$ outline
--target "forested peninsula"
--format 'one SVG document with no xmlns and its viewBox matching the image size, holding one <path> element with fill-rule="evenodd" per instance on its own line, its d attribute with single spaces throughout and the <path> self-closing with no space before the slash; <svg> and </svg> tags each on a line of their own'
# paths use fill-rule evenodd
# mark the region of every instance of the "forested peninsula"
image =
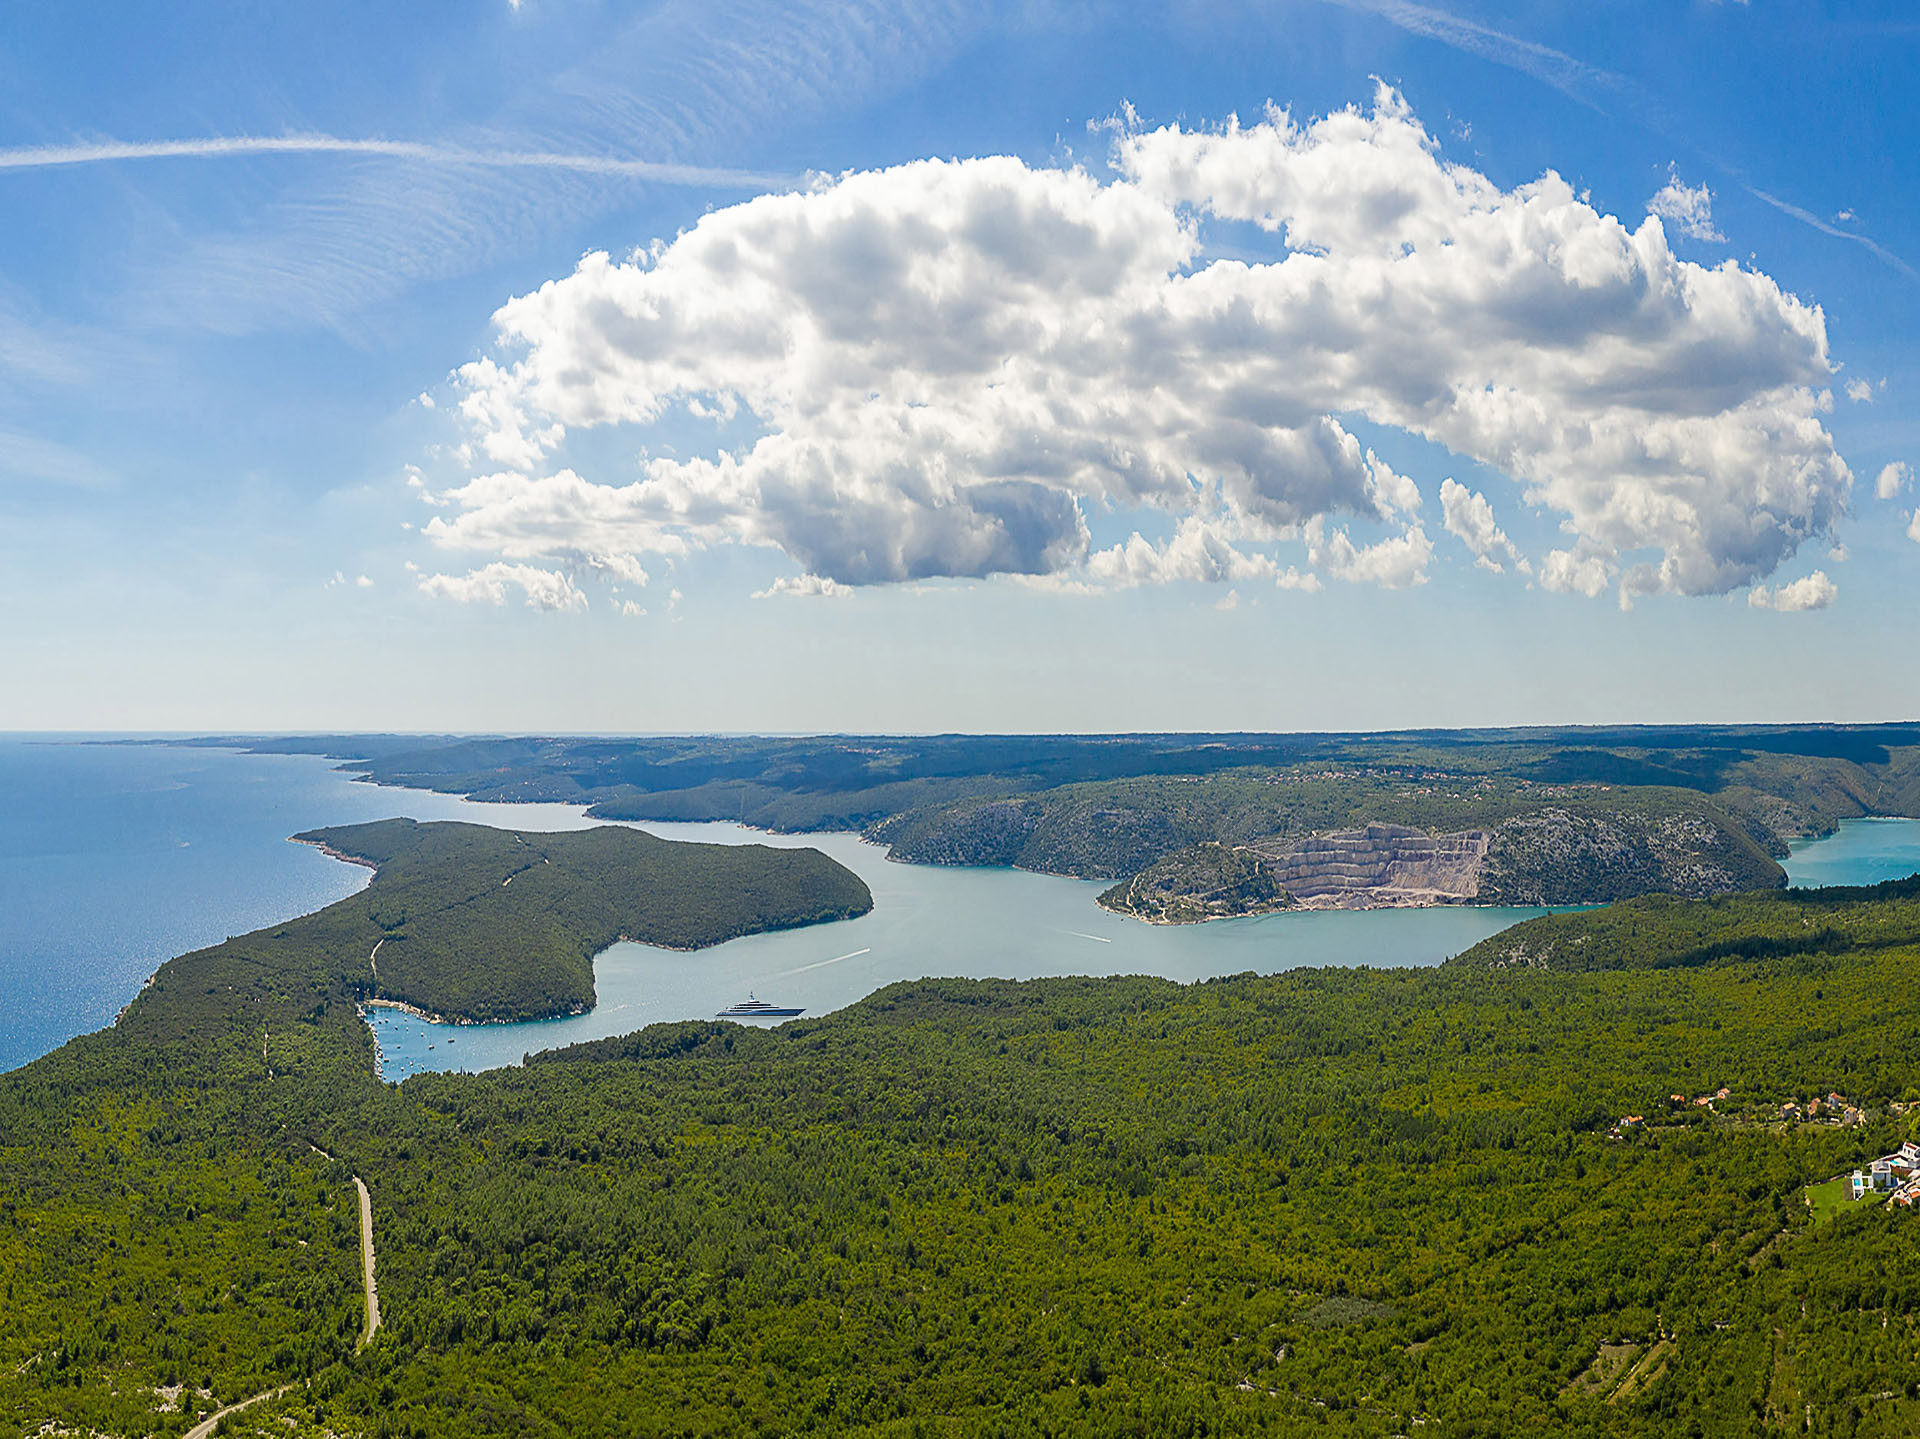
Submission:
<svg viewBox="0 0 1920 1439">
<path fill-rule="evenodd" d="M 254 961 L 251 952 L 269 944 L 295 957 L 293 962 L 324 973 L 322 955 L 365 956 L 368 1000 L 402 1003 L 438 1017 L 471 1022 L 531 1019 L 582 1011 L 594 1003 L 593 955 L 622 938 L 674 949 L 697 949 L 752 933 L 854 917 L 872 910 L 872 896 L 858 876 L 817 850 L 675 842 L 612 824 L 561 833 L 510 832 L 472 824 L 397 820 L 307 832 L 294 838 L 377 870 L 375 885 L 313 916 L 181 961 L 196 968 Z"/>
<path fill-rule="evenodd" d="M 370 781 L 501 800 L 578 802 L 598 817 L 631 820 L 733 820 L 777 831 L 858 830 L 903 862 L 1014 867 L 1109 882 L 1108 907 L 1155 922 L 1186 922 L 1286 908 L 1441 904 L 1588 905 L 1657 892 L 1692 897 L 1780 888 L 1789 841 L 1861 815 L 1920 815 L 1920 729 L 1910 725 L 1569 728 L 1283 735 L 581 738 L 365 736 L 206 740 L 272 752 L 327 754 Z"/>
<path fill-rule="evenodd" d="M 579 950 L 664 910 L 630 910 L 625 861 L 581 840 L 396 824 L 310 836 L 380 866 L 368 890 L 315 916 L 171 962 L 120 1022 L 0 1079 L 0 1432 L 177 1436 L 237 1399 L 267 1396 L 222 1423 L 237 1435 L 981 1434 L 1908 1435 L 1920 1427 L 1920 1215 L 1872 1201 L 1834 1203 L 1830 1180 L 1909 1140 L 1920 1087 L 1920 902 L 1911 883 L 1862 891 L 1635 901 L 1522 926 L 1437 969 L 1296 971 L 1183 986 L 1150 979 L 903 983 L 839 1013 L 763 1032 L 718 1022 L 675 1024 L 536 1057 L 522 1069 L 378 1081 L 355 1005 L 386 980 L 387 951 L 457 958 L 465 994 L 494 997 L 518 988 L 524 934 L 572 935 Z M 365 1348 L 355 1175 L 369 1188 L 383 1325 Z M 806 880 L 768 923 L 860 902 L 850 885 L 821 901 Z M 414 969 L 408 994 L 451 981 L 438 961 Z M 725 927 L 686 904 L 687 939 Z"/>
</svg>

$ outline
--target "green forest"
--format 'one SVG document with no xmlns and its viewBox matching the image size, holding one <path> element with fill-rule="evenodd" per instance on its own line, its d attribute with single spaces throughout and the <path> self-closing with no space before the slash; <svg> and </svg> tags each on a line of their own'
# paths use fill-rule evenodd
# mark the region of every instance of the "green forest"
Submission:
<svg viewBox="0 0 1920 1439">
<path fill-rule="evenodd" d="M 468 824 L 397 819 L 295 836 L 342 857 L 378 867 L 378 885 L 317 915 L 272 933 L 269 943 L 314 949 L 311 930 L 330 954 L 363 940 L 373 981 L 368 998 L 403 1002 L 440 1016 L 477 1021 L 529 1019 L 588 1008 L 594 1000 L 592 956 L 621 938 L 691 950 L 757 932 L 854 917 L 872 909 L 872 897 L 859 877 L 815 849 L 673 842 L 618 825 L 557 833 L 517 833 Z"/>
<path fill-rule="evenodd" d="M 332 756 L 370 780 L 497 800 L 578 802 L 597 817 L 626 820 L 731 820 L 781 832 L 857 830 L 909 863 L 1006 866 L 1123 882 L 1167 860 L 1184 867 L 1208 845 L 1278 847 L 1314 834 L 1388 822 L 1432 831 L 1494 831 L 1475 903 L 1589 904 L 1660 892 L 1699 896 L 1780 887 L 1789 840 L 1865 814 L 1920 815 L 1920 730 L 1911 725 L 1565 727 L 1360 734 L 1190 734 L 1085 736 L 539 737 L 322 736 L 212 739 L 199 742 Z M 1242 910 L 1202 903 L 1199 909 L 1244 913 L 1267 905 L 1257 892 Z"/>
<path fill-rule="evenodd" d="M 319 915 L 171 962 L 122 1020 L 0 1080 L 0 1431 L 178 1435 L 232 1399 L 292 1385 L 284 1395 L 225 1421 L 229 1434 L 394 1436 L 741 1434 L 1909 1435 L 1920 1428 L 1920 1215 L 1866 1203 L 1809 1205 L 1806 1190 L 1907 1139 L 1920 1081 L 1914 887 L 1696 901 L 1644 900 L 1536 921 L 1436 969 L 1305 970 L 1182 986 L 1158 980 L 929 981 L 892 987 L 845 1011 L 764 1031 L 717 1022 L 669 1025 L 534 1058 L 523 1068 L 380 1083 L 355 1005 L 373 986 L 369 950 L 456 955 L 469 985 L 519 974 L 518 926 L 546 914 L 587 940 L 645 914 L 598 901 L 648 855 L 542 855 L 578 882 L 537 891 L 511 842 L 488 832 L 417 825 L 313 837 L 382 865 L 368 890 Z M 372 1191 L 384 1329 L 363 1351 L 353 1175 Z M 1779 1104 L 1836 1090 L 1861 1110 L 1860 1124 L 1782 1123 Z M 693 855 L 685 892 L 706 891 Z"/>
<path fill-rule="evenodd" d="M 1493 967 L 1526 966 L 1564 971 L 1698 966 L 1747 959 L 1783 959 L 1793 956 L 1829 956 L 1851 951 L 1920 947 L 1920 876 L 1874 885 L 1715 896 L 1703 902 L 1682 901 L 1667 895 L 1642 896 L 1603 908 L 1541 917 L 1510 927 L 1456 957 L 1453 963 Z"/>
</svg>

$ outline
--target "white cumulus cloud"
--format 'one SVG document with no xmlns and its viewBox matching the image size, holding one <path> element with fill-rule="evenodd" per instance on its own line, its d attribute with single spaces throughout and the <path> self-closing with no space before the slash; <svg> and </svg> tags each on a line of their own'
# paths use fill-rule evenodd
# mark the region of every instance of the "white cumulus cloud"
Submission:
<svg viewBox="0 0 1920 1439">
<path fill-rule="evenodd" d="M 1482 493 L 1473 492 L 1450 477 L 1442 482 L 1441 491 L 1444 528 L 1462 541 L 1475 556 L 1477 565 L 1497 573 L 1504 573 L 1509 564 L 1522 573 L 1531 573 L 1531 567 L 1496 522 L 1491 506 Z"/>
<path fill-rule="evenodd" d="M 855 593 L 852 587 L 822 576 L 807 574 L 795 577 L 784 576 L 776 579 L 766 590 L 755 592 L 752 597 L 758 599 L 786 596 L 828 598 L 845 598 Z"/>
<path fill-rule="evenodd" d="M 1539 581 L 1546 590 L 1563 593 L 1580 593 L 1590 598 L 1597 597 L 1612 583 L 1616 568 L 1605 555 L 1596 551 L 1592 546 L 1583 544 L 1571 549 L 1556 549 L 1549 552 L 1539 568 Z"/>
<path fill-rule="evenodd" d="M 1633 229 L 1594 208 L 1553 172 L 1510 190 L 1447 161 L 1397 94 L 1383 87 L 1373 104 L 1301 124 L 1282 111 L 1212 130 L 1119 128 L 1111 178 L 996 156 L 859 171 L 710 212 L 682 235 L 619 262 L 601 253 L 495 314 L 499 343 L 457 377 L 468 445 L 498 469 L 439 492 L 449 508 L 424 528 L 435 544 L 515 561 L 579 568 L 733 542 L 778 548 L 807 574 L 849 585 L 1008 574 L 1136 584 L 1193 578 L 1284 581 L 1290 544 L 1329 577 L 1405 586 L 1422 580 L 1432 544 L 1414 522 L 1421 491 L 1364 447 L 1343 416 L 1417 435 L 1508 475 L 1573 538 L 1542 565 L 1541 583 L 1582 592 L 1721 594 L 1759 581 L 1844 513 L 1852 478 L 1823 422 L 1833 381 L 1823 314 L 1752 270 L 1678 260 L 1657 217 Z M 622 483 L 560 465 L 570 434 L 674 416 L 734 417 L 750 437 L 705 451 L 638 452 L 636 477 Z M 1175 516 L 1176 538 L 1091 551 L 1086 506 Z M 1283 252 L 1269 263 L 1209 257 L 1208 233 L 1221 220 L 1274 231 Z M 1484 530 L 1468 495 L 1447 526 L 1495 564 L 1519 562 Z M 1393 528 L 1374 544 L 1357 543 L 1339 520 Z"/>
<path fill-rule="evenodd" d="M 1875 484 L 1876 496 L 1882 500 L 1890 500 L 1899 496 L 1912 481 L 1913 473 L 1911 466 L 1902 460 L 1886 464 L 1878 473 Z"/>
<path fill-rule="evenodd" d="M 529 608 L 548 611 L 584 611 L 588 606 L 587 598 L 564 573 L 522 564 L 495 562 L 461 576 L 445 574 L 424 575 L 418 582 L 420 589 L 430 595 L 468 603 L 486 603 L 497 607 L 505 604 L 510 587 L 521 591 Z"/>
<path fill-rule="evenodd" d="M 1706 186 L 1688 187 L 1678 177 L 1677 172 L 1670 170 L 1669 182 L 1648 203 L 1648 213 L 1672 224 L 1689 237 L 1707 242 L 1724 243 L 1726 237 L 1714 227 L 1711 211 L 1711 192 Z"/>
<path fill-rule="evenodd" d="M 1364 547 L 1356 546 L 1344 527 L 1325 535 L 1320 521 L 1315 520 L 1307 528 L 1309 562 L 1338 579 L 1350 582 L 1369 582 L 1388 588 L 1405 588 L 1426 583 L 1425 569 L 1432 553 L 1432 544 L 1418 524 L 1395 536 Z"/>
<path fill-rule="evenodd" d="M 1221 526 L 1190 516 L 1167 543 L 1156 546 L 1136 531 L 1126 543 L 1090 555 L 1087 568 L 1094 579 L 1106 584 L 1124 587 L 1180 581 L 1211 583 L 1272 580 L 1278 569 L 1270 557 L 1237 549 Z"/>
<path fill-rule="evenodd" d="M 1757 586 L 1749 592 L 1748 602 L 1751 607 L 1787 612 L 1799 612 L 1825 609 L 1831 606 L 1837 597 L 1838 587 L 1822 570 L 1816 570 L 1802 579 L 1783 584 L 1771 591 L 1765 586 Z"/>
</svg>

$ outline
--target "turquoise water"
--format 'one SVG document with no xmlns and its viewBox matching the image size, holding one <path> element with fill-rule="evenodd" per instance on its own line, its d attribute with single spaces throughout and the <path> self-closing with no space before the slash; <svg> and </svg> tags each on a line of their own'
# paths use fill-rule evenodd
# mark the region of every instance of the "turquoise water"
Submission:
<svg viewBox="0 0 1920 1439">
<path fill-rule="evenodd" d="M 1540 909 L 1467 907 L 1286 913 L 1184 926 L 1152 926 L 1108 913 L 1094 903 L 1105 884 L 999 869 L 948 868 L 890 863 L 881 849 L 850 835 L 769 836 L 726 824 L 647 824 L 644 828 L 668 838 L 817 846 L 860 874 L 874 894 L 875 909 L 859 919 L 742 939 L 689 954 L 630 943 L 615 944 L 595 961 L 597 1006 L 585 1015 L 520 1024 L 473 1026 L 438 1025 L 399 1011 L 374 1009 L 369 1014 L 389 1079 L 426 1070 L 471 1070 L 519 1062 L 527 1052 L 623 1033 L 660 1021 L 709 1017 L 752 992 L 764 1000 L 819 1014 L 843 1007 L 894 981 L 927 977 L 1028 978 L 1069 975 L 1148 974 L 1185 982 L 1248 971 L 1268 973 L 1306 965 L 1432 965 Z"/>
<path fill-rule="evenodd" d="M 1784 864 L 1791 886 L 1814 887 L 1833 885 L 1868 885 L 1908 877 L 1920 871 L 1920 820 L 1871 818 L 1843 822 L 1832 836 L 1794 844 L 1792 856 Z"/>
<path fill-rule="evenodd" d="M 300 829 L 395 816 L 462 819 L 524 829 L 573 829 L 590 823 L 571 805 L 482 805 L 447 796 L 358 784 L 323 760 L 153 746 L 76 744 L 69 737 L 0 737 L 0 1070 L 21 1064 L 109 1021 L 166 958 L 321 907 L 364 886 L 369 873 L 285 840 Z M 708 1017 L 750 993 L 817 1014 L 844 1006 L 893 981 L 931 976 L 1026 977 L 1147 973 L 1181 981 L 1310 965 L 1433 965 L 1536 910 L 1455 908 L 1282 914 L 1196 926 L 1152 927 L 1105 913 L 1093 903 L 1101 884 L 1006 871 L 896 865 L 852 835 L 767 836 L 729 825 L 646 825 L 666 837 L 819 846 L 864 876 L 876 897 L 875 912 L 858 920 L 741 940 L 690 955 L 621 943 L 596 960 L 599 1003 L 591 1014 L 518 1026 L 437 1026 L 388 1010 L 371 1015 L 388 1076 L 516 1063 L 529 1051 L 630 1031 L 661 1020 Z M 1871 883 L 1920 871 L 1920 821 L 1851 821 L 1829 838 L 1798 846 L 1786 868 L 1795 884 Z"/>
<path fill-rule="evenodd" d="M 430 1070 L 472 1070 L 517 1063 L 529 1052 L 633 1031 L 652 1022 L 708 1017 L 753 992 L 761 999 L 819 1014 L 844 1006 L 895 980 L 937 976 L 1023 978 L 1063 975 L 1149 974 L 1185 982 L 1234 973 L 1330 965 L 1431 966 L 1541 909 L 1468 907 L 1288 913 L 1178 927 L 1149 926 L 1108 913 L 1093 902 L 1105 885 L 1006 870 L 940 868 L 889 863 L 881 850 L 850 835 L 768 836 L 730 825 L 650 824 L 645 828 L 669 838 L 816 845 L 863 876 L 874 894 L 875 911 L 857 920 L 747 938 L 688 955 L 625 942 L 596 959 L 597 1008 L 585 1015 L 521 1024 L 474 1026 L 437 1025 L 398 1011 L 374 1010 L 370 1017 L 389 1079 Z M 1867 883 L 1920 871 L 1920 820 L 1872 820 L 1844 823 L 1834 836 L 1798 845 L 1786 867 L 1794 884 Z"/>
</svg>

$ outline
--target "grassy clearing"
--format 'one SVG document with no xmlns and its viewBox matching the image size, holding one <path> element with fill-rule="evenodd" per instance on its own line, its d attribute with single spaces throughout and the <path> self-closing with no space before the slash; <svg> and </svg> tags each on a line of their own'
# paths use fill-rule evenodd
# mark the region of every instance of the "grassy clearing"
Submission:
<svg viewBox="0 0 1920 1439">
<path fill-rule="evenodd" d="M 1639 1355 L 1641 1347 L 1638 1343 L 1601 1344 L 1595 1357 L 1587 1369 L 1565 1386 L 1561 1393 L 1603 1396 L 1609 1393 L 1618 1385 L 1634 1359 Z"/>
<path fill-rule="evenodd" d="M 1805 1192 L 1814 1223 L 1818 1225 L 1825 1222 L 1855 1203 L 1851 1197 L 1850 1179 L 1848 1175 L 1841 1175 L 1816 1185 L 1807 1186 Z"/>
</svg>

